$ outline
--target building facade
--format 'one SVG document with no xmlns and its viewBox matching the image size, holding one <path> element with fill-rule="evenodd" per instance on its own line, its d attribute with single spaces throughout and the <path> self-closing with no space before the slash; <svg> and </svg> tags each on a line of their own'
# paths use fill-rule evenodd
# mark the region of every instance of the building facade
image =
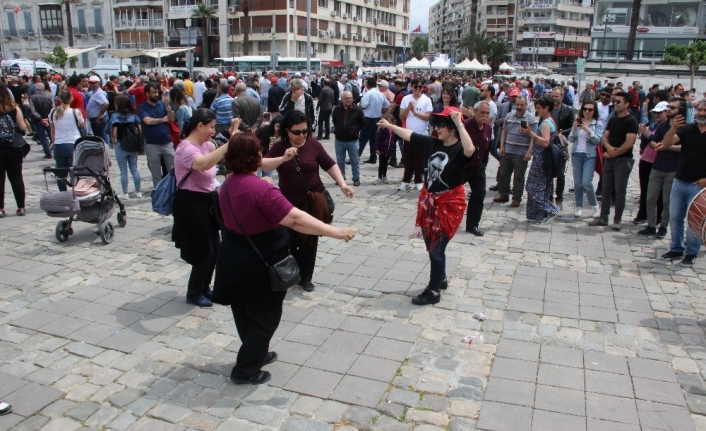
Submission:
<svg viewBox="0 0 706 431">
<path fill-rule="evenodd" d="M 673 43 L 680 45 L 687 45 L 698 39 L 706 39 L 706 1 L 692 0 L 680 1 L 665 0 L 661 1 L 643 1 L 640 9 L 633 60 L 658 61 L 664 56 L 664 47 Z M 590 59 L 595 60 L 625 58 L 632 6 L 632 2 L 623 2 L 598 0 L 596 4 L 596 17 L 593 23 Z"/>
</svg>

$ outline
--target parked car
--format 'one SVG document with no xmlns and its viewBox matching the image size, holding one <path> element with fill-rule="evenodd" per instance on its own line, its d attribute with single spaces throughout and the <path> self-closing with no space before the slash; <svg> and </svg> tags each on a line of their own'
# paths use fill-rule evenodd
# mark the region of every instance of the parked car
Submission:
<svg viewBox="0 0 706 431">
<path fill-rule="evenodd" d="M 575 64 L 573 63 L 562 63 L 559 68 L 554 68 L 553 71 L 554 73 L 564 75 L 575 75 L 577 72 L 577 68 Z"/>
</svg>

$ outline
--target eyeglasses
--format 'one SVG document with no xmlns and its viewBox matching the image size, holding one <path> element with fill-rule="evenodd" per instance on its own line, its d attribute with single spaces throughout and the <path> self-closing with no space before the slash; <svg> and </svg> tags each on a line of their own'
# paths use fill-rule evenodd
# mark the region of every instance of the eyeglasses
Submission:
<svg viewBox="0 0 706 431">
<path fill-rule="evenodd" d="M 674 109 L 678 109 L 681 107 L 677 106 L 674 106 L 670 105 L 669 108 L 670 110 Z"/>
<path fill-rule="evenodd" d="M 419 85 L 416 85 L 412 87 L 415 89 L 423 89 L 423 86 Z"/>
<path fill-rule="evenodd" d="M 590 108 L 587 107 L 583 108 L 583 111 L 589 112 L 593 112 L 594 110 L 594 108 Z"/>
<path fill-rule="evenodd" d="M 296 130 L 291 130 L 290 128 L 289 132 L 295 135 L 295 136 L 306 135 L 309 131 L 308 127 L 304 129 Z"/>
</svg>

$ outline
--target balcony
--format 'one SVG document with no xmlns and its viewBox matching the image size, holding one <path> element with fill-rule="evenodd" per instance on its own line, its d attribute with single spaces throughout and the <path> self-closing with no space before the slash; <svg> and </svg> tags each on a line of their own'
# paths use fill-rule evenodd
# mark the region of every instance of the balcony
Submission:
<svg viewBox="0 0 706 431">
<path fill-rule="evenodd" d="M 73 27 L 73 35 L 76 36 L 81 36 L 88 35 L 88 27 Z"/>
<path fill-rule="evenodd" d="M 32 38 L 37 36 L 36 31 L 33 29 L 19 29 L 17 31 L 20 37 L 27 38 Z"/>
<path fill-rule="evenodd" d="M 526 24 L 556 24 L 558 19 L 551 17 L 530 17 L 528 18 L 522 18 L 518 20 L 518 26 L 522 26 Z M 591 25 L 588 22 L 587 25 Z"/>
<path fill-rule="evenodd" d="M 2 33 L 4 38 L 15 38 L 19 37 L 19 34 L 17 30 L 3 30 Z"/>
<path fill-rule="evenodd" d="M 576 28 L 589 29 L 591 25 L 590 21 L 587 16 L 585 20 L 556 19 L 556 24 L 559 26 L 572 28 Z"/>
<path fill-rule="evenodd" d="M 552 2 L 533 2 L 535 3 L 525 5 L 524 9 L 537 10 L 546 9 L 550 9 L 554 8 L 554 3 Z"/>
<path fill-rule="evenodd" d="M 164 21 L 163 19 L 138 19 L 134 20 L 115 20 L 114 26 L 116 30 L 127 29 L 162 29 Z"/>
<path fill-rule="evenodd" d="M 42 28 L 41 31 L 42 36 L 47 37 L 53 37 L 60 36 L 60 37 L 64 35 L 64 29 L 62 28 L 53 27 L 51 28 Z"/>
<path fill-rule="evenodd" d="M 579 13 L 590 14 L 594 14 L 594 9 L 591 7 L 584 7 L 581 2 L 574 1 L 570 0 L 560 0 L 557 5 L 557 9 L 560 11 Z"/>
<path fill-rule="evenodd" d="M 104 28 L 101 26 L 97 27 L 88 27 L 88 34 L 95 36 L 102 36 L 104 33 Z"/>
<path fill-rule="evenodd" d="M 135 50 L 148 50 L 153 48 L 160 47 L 154 43 L 116 43 L 116 49 Z"/>
</svg>

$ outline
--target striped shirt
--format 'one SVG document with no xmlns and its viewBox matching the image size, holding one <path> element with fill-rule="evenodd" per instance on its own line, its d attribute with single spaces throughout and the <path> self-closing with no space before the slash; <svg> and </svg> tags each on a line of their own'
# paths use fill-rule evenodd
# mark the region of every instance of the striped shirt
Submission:
<svg viewBox="0 0 706 431">
<path fill-rule="evenodd" d="M 232 115 L 232 103 L 233 99 L 227 94 L 223 94 L 216 98 L 211 105 L 211 109 L 216 115 L 216 124 L 230 124 L 233 118 Z"/>
<path fill-rule="evenodd" d="M 526 111 L 524 116 L 518 116 L 516 111 L 508 114 L 505 119 L 505 129 L 507 132 L 505 143 L 505 153 L 510 154 L 523 155 L 527 153 L 531 138 L 520 133 L 521 125 L 521 121 L 526 121 L 530 130 L 536 130 L 538 122 L 537 118 Z"/>
</svg>

